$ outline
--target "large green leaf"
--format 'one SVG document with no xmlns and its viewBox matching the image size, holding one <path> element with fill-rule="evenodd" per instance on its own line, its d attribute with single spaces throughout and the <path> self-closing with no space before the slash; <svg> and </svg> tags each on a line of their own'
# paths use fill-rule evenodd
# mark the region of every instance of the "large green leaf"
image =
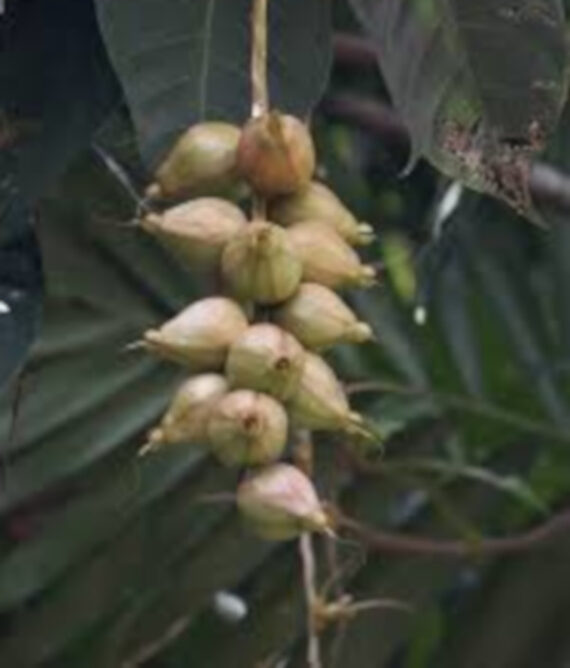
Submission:
<svg viewBox="0 0 570 668">
<path fill-rule="evenodd" d="M 242 121 L 249 115 L 251 100 L 249 77 L 250 37 L 249 20 L 252 4 L 249 0 L 234 0 L 225 3 L 218 0 L 97 0 L 100 23 L 113 62 L 123 86 L 139 135 L 140 146 L 147 161 L 153 163 L 178 134 L 191 123 L 206 119 Z M 269 3 L 269 83 L 271 104 L 299 116 L 307 115 L 320 97 L 328 77 L 331 54 L 330 47 L 329 4 L 320 0 L 281 0 Z"/>
<path fill-rule="evenodd" d="M 411 132 L 414 159 L 422 153 L 446 173 L 478 189 L 498 195 L 522 211 L 529 212 L 528 161 L 544 144 L 544 139 L 554 128 L 565 97 L 567 50 L 563 7 L 560 0 L 534 0 L 511 4 L 488 0 L 350 0 L 365 30 L 371 34 L 381 67 L 395 104 Z"/>
</svg>

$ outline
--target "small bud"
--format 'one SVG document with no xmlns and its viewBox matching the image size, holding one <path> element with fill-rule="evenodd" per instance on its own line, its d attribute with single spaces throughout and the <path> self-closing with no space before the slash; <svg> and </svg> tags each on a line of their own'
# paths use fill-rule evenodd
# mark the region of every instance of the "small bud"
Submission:
<svg viewBox="0 0 570 668">
<path fill-rule="evenodd" d="M 331 532 L 330 523 L 320 503 L 312 483 L 308 477 L 294 466 L 283 463 L 276 463 L 254 474 L 240 484 L 237 490 L 237 505 L 246 522 L 257 535 L 268 540 L 285 540 L 297 537 L 306 531 Z"/>
<path fill-rule="evenodd" d="M 340 200 L 332 190 L 320 183 L 313 181 L 304 189 L 293 194 L 277 198 L 270 204 L 269 215 L 271 220 L 281 225 L 288 226 L 308 220 L 316 220 L 334 229 L 339 236 L 352 245 L 365 245 L 371 243 L 374 238 L 373 228 L 365 223 L 359 223 L 350 211 Z"/>
<path fill-rule="evenodd" d="M 300 283 L 302 271 L 301 263 L 294 250 L 285 230 L 266 221 L 253 221 L 231 239 L 225 248 L 222 257 L 222 271 L 231 291 L 240 298 L 264 304 L 271 304 L 283 301 L 292 295 Z"/>
<path fill-rule="evenodd" d="M 159 167 L 155 175 L 156 182 L 147 189 L 147 196 L 151 199 L 172 199 L 203 195 L 207 196 L 226 195 L 239 186 L 239 177 L 236 164 L 237 148 L 241 134 L 240 129 L 233 125 L 221 122 L 204 122 L 192 126 L 180 137 Z"/>
<path fill-rule="evenodd" d="M 330 289 L 316 283 L 302 283 L 296 294 L 275 312 L 275 322 L 291 333 L 306 347 L 314 349 L 323 349 L 342 342 L 359 343 L 373 339 L 373 331 L 367 323 L 358 321 L 351 309 Z"/>
<path fill-rule="evenodd" d="M 223 376 L 216 374 L 202 374 L 186 380 L 176 392 L 170 405 L 159 426 L 150 432 L 149 441 L 139 454 L 158 449 L 163 445 L 184 443 L 193 444 L 207 444 L 207 424 L 212 409 L 229 390 L 228 382 Z"/>
<path fill-rule="evenodd" d="M 141 226 L 150 233 L 155 235 L 171 250 L 185 260 L 205 266 L 214 266 L 218 264 L 224 246 L 241 229 L 245 227 L 247 221 L 241 210 L 233 204 L 218 198 L 199 198 L 171 208 L 161 215 L 152 213 L 142 219 Z"/>
<path fill-rule="evenodd" d="M 281 328 L 269 323 L 259 323 L 249 327 L 230 347 L 226 364 L 226 374 L 232 387 L 240 387 L 267 393 L 281 399 L 288 399 L 297 389 L 303 368 L 305 352 L 296 339 Z"/>
<path fill-rule="evenodd" d="M 306 126 L 298 118 L 273 111 L 269 113 L 249 120 L 243 128 L 238 148 L 238 167 L 241 173 L 256 192 L 266 196 L 270 196 L 295 192 L 308 184 L 315 169 L 315 151 L 311 136 Z"/>
<path fill-rule="evenodd" d="M 229 347 L 249 326 L 245 315 L 237 303 L 224 297 L 210 297 L 193 303 L 172 319 L 166 322 L 160 329 L 147 331 L 144 336 L 144 345 L 151 351 L 160 356 L 190 367 L 196 371 L 213 371 L 223 368 Z"/>
<path fill-rule="evenodd" d="M 288 421 L 284 408 L 270 396 L 248 390 L 237 390 L 226 395 L 212 410 L 208 424 L 208 434 L 209 444 L 216 457 L 226 466 L 242 466 L 262 464 L 274 461 L 280 457 L 286 445 Z"/>
<path fill-rule="evenodd" d="M 299 222 L 286 230 L 295 250 L 301 260 L 303 268 L 303 280 L 307 282 L 313 282 L 321 284 L 333 289 L 339 289 L 345 287 L 367 287 L 373 284 L 375 279 L 375 271 L 373 267 L 362 264 L 357 254 L 334 230 L 320 222 L 313 221 Z"/>
<path fill-rule="evenodd" d="M 312 430 L 343 431 L 351 433 L 364 433 L 363 418 L 357 413 L 351 411 L 346 395 L 334 372 L 328 364 L 318 355 L 306 352 L 303 372 L 298 389 L 288 404 L 289 411 L 292 422 L 298 427 Z"/>
</svg>

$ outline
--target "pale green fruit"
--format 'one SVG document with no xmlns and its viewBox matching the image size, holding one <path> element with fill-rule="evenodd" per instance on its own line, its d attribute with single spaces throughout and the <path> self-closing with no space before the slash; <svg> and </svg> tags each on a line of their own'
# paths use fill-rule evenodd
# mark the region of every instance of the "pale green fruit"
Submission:
<svg viewBox="0 0 570 668">
<path fill-rule="evenodd" d="M 192 266 L 218 266 L 223 249 L 230 239 L 246 226 L 247 221 L 245 215 L 236 205 L 219 198 L 206 197 L 190 201 L 168 209 L 162 214 L 150 213 L 141 220 L 141 226 L 147 231 L 154 235 L 168 248 Z"/>
<path fill-rule="evenodd" d="M 307 531 L 331 533 L 330 521 L 323 509 L 313 485 L 309 478 L 297 468 L 285 463 L 276 463 L 252 475 L 239 485 L 237 491 L 237 506 L 245 521 L 254 533 L 267 540 L 285 540 L 295 538 Z"/>
<path fill-rule="evenodd" d="M 302 283 L 295 295 L 276 310 L 274 317 L 275 322 L 290 332 L 306 347 L 314 349 L 323 349 L 342 342 L 359 343 L 373 339 L 373 331 L 367 323 L 359 321 L 351 309 L 330 289 L 316 283 Z"/>
<path fill-rule="evenodd" d="M 315 170 L 316 159 L 314 145 L 308 128 L 297 118 L 272 111 L 261 116 L 250 119 L 243 128 L 237 152 L 238 169 L 243 176 L 256 192 L 268 197 L 281 194 L 291 193 L 303 188 L 308 184 Z"/>
<path fill-rule="evenodd" d="M 241 307 L 233 300 L 223 297 L 210 297 L 193 303 L 176 316 L 164 324 L 160 329 L 147 331 L 144 336 L 144 345 L 153 353 L 189 367 L 195 371 L 215 371 L 223 368 L 229 347 L 248 328 L 248 321 Z"/>
<path fill-rule="evenodd" d="M 251 326 L 231 345 L 226 364 L 226 375 L 232 387 L 246 388 L 270 394 L 280 399 L 287 399 L 295 392 L 298 386 L 303 368 L 305 353 L 304 349 L 292 335 L 275 325 L 268 323 L 259 323 Z"/>
<path fill-rule="evenodd" d="M 141 454 L 159 449 L 163 445 L 186 443 L 191 444 L 207 444 L 207 425 L 212 409 L 229 391 L 228 381 L 224 376 L 208 373 L 189 378 L 177 390 L 159 426 L 150 432 L 148 442 L 140 452 Z"/>
<path fill-rule="evenodd" d="M 247 390 L 236 390 L 223 397 L 212 410 L 208 423 L 207 429 L 209 446 L 216 457 L 226 466 L 244 466 L 264 464 L 277 460 L 283 452 L 286 444 L 288 424 L 287 414 L 281 404 L 268 395 Z"/>
<path fill-rule="evenodd" d="M 305 188 L 293 194 L 276 198 L 271 202 L 269 210 L 269 217 L 272 221 L 285 226 L 290 226 L 296 223 L 310 220 L 319 221 L 335 230 L 345 241 L 352 245 L 365 245 L 371 243 L 374 238 L 373 228 L 366 223 L 359 223 L 350 211 L 341 201 L 332 190 L 323 184 L 313 181 Z"/>
<path fill-rule="evenodd" d="M 254 301 L 261 304 L 274 304 L 285 300 L 295 292 L 300 282 L 302 273 L 302 265 L 285 230 L 269 222 L 256 220 L 250 223 L 229 241 L 222 254 L 222 272 L 231 292 L 241 299 Z"/>
<path fill-rule="evenodd" d="M 239 188 L 240 179 L 237 169 L 237 148 L 242 131 L 236 126 L 222 122 L 208 121 L 191 126 L 178 139 L 157 170 L 155 176 L 155 181 L 147 190 L 147 196 L 151 199 L 176 199 L 195 196 L 225 196 Z"/>
<path fill-rule="evenodd" d="M 303 280 L 307 282 L 313 282 L 321 284 L 333 289 L 339 289 L 347 287 L 368 287 L 374 283 L 376 274 L 373 267 L 362 264 L 358 255 L 333 229 L 322 223 L 314 221 L 306 221 L 292 226 L 286 230 L 294 249 L 301 261 L 303 269 Z"/>
<path fill-rule="evenodd" d="M 290 417 L 295 426 L 312 430 L 341 431 L 359 433 L 364 431 L 362 416 L 351 410 L 344 390 L 331 367 L 318 355 L 306 351 L 303 371 L 297 392 L 293 396 L 287 405 Z"/>
</svg>

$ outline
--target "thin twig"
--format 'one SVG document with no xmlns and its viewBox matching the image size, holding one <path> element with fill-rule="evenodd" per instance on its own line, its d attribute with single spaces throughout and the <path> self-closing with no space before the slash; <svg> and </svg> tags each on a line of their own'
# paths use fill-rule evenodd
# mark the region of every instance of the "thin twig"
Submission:
<svg viewBox="0 0 570 668">
<path fill-rule="evenodd" d="M 186 615 L 177 619 L 168 627 L 166 631 L 157 638 L 145 645 L 132 656 L 121 663 L 121 668 L 137 668 L 148 662 L 151 658 L 155 656 L 168 646 L 182 634 L 186 629 L 190 621 L 190 617 Z"/>
<path fill-rule="evenodd" d="M 317 601 L 316 580 L 316 571 L 315 560 L 313 551 L 311 534 L 305 531 L 299 539 L 299 548 L 302 564 L 304 588 L 307 608 L 307 631 L 308 635 L 307 660 L 309 668 L 322 668 L 320 653 L 320 645 L 313 612 Z"/>
<path fill-rule="evenodd" d="M 458 540 L 432 539 L 379 530 L 366 525 L 344 514 L 340 511 L 335 512 L 338 529 L 344 529 L 364 544 L 370 550 L 378 551 L 383 554 L 417 556 L 438 556 L 452 558 L 463 558 L 508 555 L 544 547 L 548 542 L 570 530 L 570 509 L 566 509 L 545 522 L 528 531 L 517 536 L 494 538 L 483 538 L 475 542 L 469 542 Z"/>
</svg>

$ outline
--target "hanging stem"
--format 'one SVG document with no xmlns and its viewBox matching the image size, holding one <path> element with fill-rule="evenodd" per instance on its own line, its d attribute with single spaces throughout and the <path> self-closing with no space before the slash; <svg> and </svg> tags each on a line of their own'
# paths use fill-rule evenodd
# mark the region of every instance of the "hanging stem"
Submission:
<svg viewBox="0 0 570 668">
<path fill-rule="evenodd" d="M 269 108 L 269 95 L 267 79 L 267 54 L 268 32 L 267 26 L 268 6 L 268 0 L 253 0 L 251 19 L 251 33 L 252 37 L 251 56 L 251 88 L 252 94 L 251 117 L 256 118 L 268 112 Z M 265 219 L 267 212 L 267 204 L 264 198 L 254 193 L 252 204 L 252 210 L 253 218 Z"/>
<path fill-rule="evenodd" d="M 267 112 L 269 108 L 269 97 L 267 81 L 267 28 L 268 0 L 253 0 L 252 19 L 252 37 L 251 70 L 252 99 L 251 116 L 255 118 Z"/>
</svg>

